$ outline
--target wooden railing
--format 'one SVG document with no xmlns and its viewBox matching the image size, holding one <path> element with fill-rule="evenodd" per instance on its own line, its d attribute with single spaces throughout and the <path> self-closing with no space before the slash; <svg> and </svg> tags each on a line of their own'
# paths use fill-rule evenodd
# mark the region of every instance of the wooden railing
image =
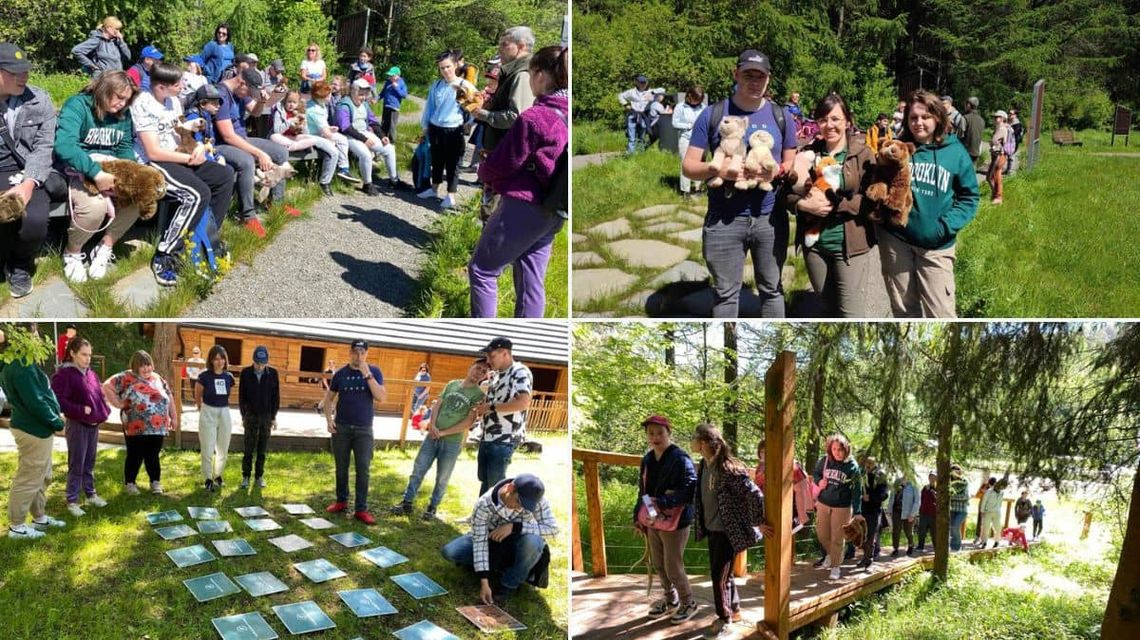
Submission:
<svg viewBox="0 0 1140 640">
<path fill-rule="evenodd" d="M 596 577 L 608 576 L 599 469 L 599 464 L 640 467 L 641 457 L 636 455 L 572 448 L 572 459 L 583 463 L 583 475 L 585 483 L 592 566 L 592 574 Z M 572 506 L 572 570 L 583 571 L 584 567 L 581 539 L 576 501 L 575 491 Z"/>
</svg>

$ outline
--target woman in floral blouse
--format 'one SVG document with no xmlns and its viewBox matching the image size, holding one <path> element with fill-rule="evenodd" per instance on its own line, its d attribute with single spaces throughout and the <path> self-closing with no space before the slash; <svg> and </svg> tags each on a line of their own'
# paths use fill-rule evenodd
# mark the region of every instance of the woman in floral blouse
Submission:
<svg viewBox="0 0 1140 640">
<path fill-rule="evenodd" d="M 109 405 L 121 408 L 124 427 L 127 454 L 125 468 L 126 492 L 136 496 L 139 492 L 136 481 L 140 466 L 145 463 L 152 493 L 163 494 L 159 456 L 164 438 L 171 428 L 177 428 L 177 419 L 173 405 L 173 396 L 169 384 L 155 370 L 153 358 L 145 351 L 140 350 L 131 356 L 130 369 L 113 376 L 104 383 L 103 390 Z"/>
</svg>

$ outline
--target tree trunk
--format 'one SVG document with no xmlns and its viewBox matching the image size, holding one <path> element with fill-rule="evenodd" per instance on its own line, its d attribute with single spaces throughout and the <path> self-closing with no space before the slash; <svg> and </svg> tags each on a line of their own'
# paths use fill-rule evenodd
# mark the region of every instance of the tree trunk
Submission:
<svg viewBox="0 0 1140 640">
<path fill-rule="evenodd" d="M 943 378 L 947 384 L 945 392 L 941 395 L 939 405 L 934 413 L 938 440 L 937 454 L 938 492 L 938 508 L 936 524 L 933 536 L 935 555 L 933 569 L 935 580 L 945 582 L 948 575 L 949 553 L 950 494 L 949 485 L 953 435 L 955 416 L 951 408 L 955 406 L 957 389 L 957 376 L 961 375 L 960 366 L 962 343 L 962 333 L 967 328 L 961 324 L 953 324 L 947 326 L 949 344 L 946 352 L 943 356 L 941 369 Z"/>
<path fill-rule="evenodd" d="M 179 349 L 176 324 L 172 322 L 157 322 L 154 327 L 154 340 L 151 354 L 154 360 L 155 369 L 173 388 L 178 379 L 175 373 L 173 362 L 179 354 Z"/>
<path fill-rule="evenodd" d="M 671 369 L 675 371 L 676 367 L 675 356 L 675 348 L 676 338 L 675 329 L 672 324 L 665 324 L 665 338 L 666 342 L 665 353 L 665 361 L 667 366 Z"/>
<path fill-rule="evenodd" d="M 1112 586 L 1101 629 L 1101 637 L 1105 640 L 1117 640 L 1140 637 L 1140 466 L 1138 466 L 1134 481 L 1128 520 L 1117 571 Z"/>
<path fill-rule="evenodd" d="M 724 336 L 725 361 L 724 372 L 725 391 L 723 433 L 725 439 L 739 456 L 740 451 L 737 447 L 738 426 L 737 419 L 738 414 L 739 392 L 737 387 L 738 369 L 737 338 L 737 322 L 725 322 L 723 326 Z"/>
</svg>

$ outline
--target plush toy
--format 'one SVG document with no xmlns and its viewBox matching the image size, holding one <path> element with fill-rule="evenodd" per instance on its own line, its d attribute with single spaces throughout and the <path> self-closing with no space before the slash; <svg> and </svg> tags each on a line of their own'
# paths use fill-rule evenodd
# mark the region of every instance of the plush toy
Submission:
<svg viewBox="0 0 1140 640">
<path fill-rule="evenodd" d="M 849 522 L 842 527 L 845 540 L 852 543 L 857 548 L 862 547 L 867 537 L 867 525 L 863 515 L 854 515 Z"/>
<path fill-rule="evenodd" d="M 1002 539 L 1008 541 L 1011 546 L 1020 546 L 1027 554 L 1029 551 L 1029 546 L 1023 527 L 1009 527 L 1002 530 L 1001 535 Z"/>
<path fill-rule="evenodd" d="M 833 206 L 839 202 L 837 191 L 841 185 L 842 167 L 832 156 L 816 156 L 809 170 L 803 188 L 805 198 L 815 189 L 821 191 Z M 822 231 L 825 216 L 811 215 L 807 215 L 799 217 L 804 225 L 804 246 L 809 249 L 817 242 Z"/>
<path fill-rule="evenodd" d="M 184 116 L 181 116 L 175 128 L 181 140 L 175 150 L 179 152 L 189 154 L 193 153 L 198 144 L 195 135 L 205 127 L 206 121 L 200 118 L 187 122 Z"/>
<path fill-rule="evenodd" d="M 147 220 L 155 215 L 158 201 L 166 195 L 166 183 L 163 174 L 155 168 L 132 161 L 117 159 L 105 159 L 101 161 L 102 171 L 115 176 L 114 200 L 119 207 L 135 204 L 139 205 L 140 219 Z M 101 193 L 92 180 L 84 179 L 84 187 L 92 196 Z"/>
<path fill-rule="evenodd" d="M 724 167 L 739 171 L 743 168 L 746 152 L 744 137 L 747 127 L 747 119 L 739 116 L 724 116 L 718 127 L 720 138 L 719 143 L 708 166 L 713 170 L 719 172 Z M 721 187 L 725 181 L 718 175 L 709 180 L 707 184 L 711 187 Z"/>
<path fill-rule="evenodd" d="M 274 165 L 272 169 L 268 172 L 264 172 L 258 167 L 255 168 L 255 186 L 259 189 L 256 195 L 257 202 L 264 202 L 267 200 L 271 190 L 282 181 L 292 177 L 296 172 L 290 163 L 287 161 L 279 165 Z"/>
<path fill-rule="evenodd" d="M 749 149 L 744 162 L 744 168 L 755 173 L 763 170 L 774 170 L 778 165 L 774 158 L 772 151 L 775 144 L 774 138 L 767 131 L 757 130 L 749 138 Z M 758 187 L 764 191 L 771 191 L 773 187 L 770 182 L 762 182 L 757 179 L 739 180 L 735 183 L 736 189 L 743 190 Z"/>
<path fill-rule="evenodd" d="M 473 83 L 463 78 L 457 77 L 452 85 L 456 92 L 457 96 L 457 100 L 462 108 L 470 113 L 482 108 L 484 101 L 482 95 Z"/>
<path fill-rule="evenodd" d="M 25 214 L 25 204 L 22 199 L 18 194 L 5 192 L 0 197 L 0 224 L 4 224 L 22 219 Z"/>
<path fill-rule="evenodd" d="M 800 196 L 805 196 L 809 188 L 808 184 L 811 170 L 815 166 L 816 153 L 810 149 L 805 149 L 797 153 L 794 158 L 792 168 L 788 173 L 786 178 L 792 192 Z"/>
<path fill-rule="evenodd" d="M 905 227 L 913 204 L 913 198 L 911 190 L 910 158 L 916 148 L 912 143 L 892 140 L 884 143 L 878 153 L 874 180 L 867 190 L 865 196 L 878 205 L 869 213 L 869 218 L 876 222 L 888 222 L 899 227 Z"/>
</svg>

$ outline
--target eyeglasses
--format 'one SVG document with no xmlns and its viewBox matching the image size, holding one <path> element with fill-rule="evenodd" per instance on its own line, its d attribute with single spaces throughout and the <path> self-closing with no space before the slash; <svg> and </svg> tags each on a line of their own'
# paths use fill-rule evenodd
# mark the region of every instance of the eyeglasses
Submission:
<svg viewBox="0 0 1140 640">
<path fill-rule="evenodd" d="M 306 52 L 314 52 L 318 50 L 315 48 L 310 48 L 306 50 L 308 51 Z"/>
</svg>

